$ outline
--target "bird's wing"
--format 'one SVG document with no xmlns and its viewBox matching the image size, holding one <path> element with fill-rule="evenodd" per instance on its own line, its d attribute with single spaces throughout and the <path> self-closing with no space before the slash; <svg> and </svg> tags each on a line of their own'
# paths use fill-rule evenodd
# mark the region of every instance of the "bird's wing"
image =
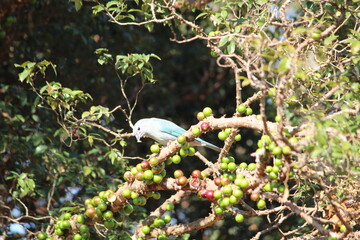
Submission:
<svg viewBox="0 0 360 240">
<path fill-rule="evenodd" d="M 177 125 L 170 121 L 162 119 L 158 119 L 158 121 L 157 121 L 161 126 L 161 131 L 166 134 L 168 134 L 174 137 L 174 139 L 168 139 L 171 140 L 175 140 L 175 138 L 185 133 L 187 131 L 186 130 Z M 194 142 L 190 145 L 199 146 L 203 146 L 214 150 L 220 152 L 221 149 L 215 145 L 212 144 L 200 138 L 196 138 Z"/>
<path fill-rule="evenodd" d="M 175 137 L 175 138 L 185 133 L 187 131 L 174 123 L 170 121 L 162 119 L 158 119 L 158 123 L 160 123 L 161 128 L 160 126 L 161 131 L 167 134 L 169 134 Z"/>
</svg>

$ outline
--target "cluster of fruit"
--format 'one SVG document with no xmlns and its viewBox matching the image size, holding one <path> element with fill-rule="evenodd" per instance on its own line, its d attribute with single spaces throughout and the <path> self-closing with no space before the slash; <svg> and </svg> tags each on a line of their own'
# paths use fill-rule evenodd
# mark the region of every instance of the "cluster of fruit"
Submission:
<svg viewBox="0 0 360 240">
<path fill-rule="evenodd" d="M 141 229 L 142 233 L 146 235 L 150 234 L 151 230 L 157 228 L 163 228 L 165 225 L 170 223 L 171 221 L 171 216 L 166 214 L 165 213 L 162 217 L 154 219 L 151 225 L 143 225 Z M 165 204 L 165 209 L 170 212 L 174 210 L 175 207 L 174 204 L 169 202 Z M 162 233 L 157 236 L 157 239 L 159 240 L 163 240 L 167 239 L 167 236 L 164 234 Z M 141 238 L 138 238 L 138 240 L 141 240 Z"/>
</svg>

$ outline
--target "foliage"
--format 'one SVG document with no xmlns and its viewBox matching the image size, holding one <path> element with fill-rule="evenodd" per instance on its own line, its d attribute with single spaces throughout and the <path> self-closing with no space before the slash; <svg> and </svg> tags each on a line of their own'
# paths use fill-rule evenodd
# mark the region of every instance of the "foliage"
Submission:
<svg viewBox="0 0 360 240">
<path fill-rule="evenodd" d="M 26 227 L 25 237 L 43 239 L 90 239 L 190 239 L 226 239 L 241 235 L 246 239 L 312 238 L 355 239 L 359 236 L 359 215 L 360 104 L 359 63 L 360 57 L 359 10 L 358 1 L 221 1 L 125 1 L 121 0 L 88 2 L 76 0 L 70 5 L 88 24 L 81 25 L 66 24 L 66 29 L 80 36 L 86 47 L 80 50 L 72 40 L 68 41 L 75 53 L 70 51 L 53 60 L 50 55 L 20 64 L 9 58 L 17 69 L 18 83 L 3 81 L 0 92 L 6 96 L 0 102 L 2 118 L 1 169 L 0 227 L 5 236 L 15 236 L 7 228 L 16 222 Z M 135 144 L 131 130 L 134 120 L 145 116 L 171 118 L 177 123 L 193 124 L 183 136 L 165 146 L 151 145 L 150 152 L 141 144 Z M 200 135 L 206 137 L 223 148 L 220 152 L 196 150 L 188 144 Z M 0 19 L 3 24 L 0 37 L 10 39 L 4 34 L 21 23 L 21 18 L 8 17 Z M 99 35 L 91 33 L 92 25 L 105 38 L 100 47 L 87 38 L 101 39 Z M 118 48 L 120 40 L 112 40 L 111 27 L 120 30 L 122 47 Z M 21 43 L 25 38 L 12 43 L 19 46 L 14 55 L 26 54 L 27 50 Z M 13 216 L 12 209 L 21 209 L 20 217 Z M 43 41 L 44 45 L 58 41 L 50 38 Z M 64 58 L 69 58 L 73 63 L 65 67 Z M 28 5 L 34 8 L 41 4 L 34 1 Z M 86 72 L 86 77 L 71 74 Z M 91 17 L 90 10 L 97 16 L 96 21 Z M 10 71 L 14 76 L 16 71 L 11 67 Z"/>
</svg>

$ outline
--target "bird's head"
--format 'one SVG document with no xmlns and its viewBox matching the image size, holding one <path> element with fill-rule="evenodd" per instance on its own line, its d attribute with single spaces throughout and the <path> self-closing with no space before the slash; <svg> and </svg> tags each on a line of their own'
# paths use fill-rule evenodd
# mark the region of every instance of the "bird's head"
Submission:
<svg viewBox="0 0 360 240">
<path fill-rule="evenodd" d="M 136 138 L 138 142 L 142 142 L 141 141 L 140 139 L 146 134 L 147 124 L 145 120 L 146 119 L 142 119 L 142 120 L 137 121 L 133 127 L 133 134 Z"/>
</svg>

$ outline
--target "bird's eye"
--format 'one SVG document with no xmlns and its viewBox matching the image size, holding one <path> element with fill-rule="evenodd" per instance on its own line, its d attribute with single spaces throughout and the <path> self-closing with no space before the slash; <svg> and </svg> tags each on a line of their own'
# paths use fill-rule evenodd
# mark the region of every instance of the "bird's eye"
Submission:
<svg viewBox="0 0 360 240">
<path fill-rule="evenodd" d="M 140 128 L 139 126 L 137 130 L 138 130 L 139 132 Z"/>
</svg>

